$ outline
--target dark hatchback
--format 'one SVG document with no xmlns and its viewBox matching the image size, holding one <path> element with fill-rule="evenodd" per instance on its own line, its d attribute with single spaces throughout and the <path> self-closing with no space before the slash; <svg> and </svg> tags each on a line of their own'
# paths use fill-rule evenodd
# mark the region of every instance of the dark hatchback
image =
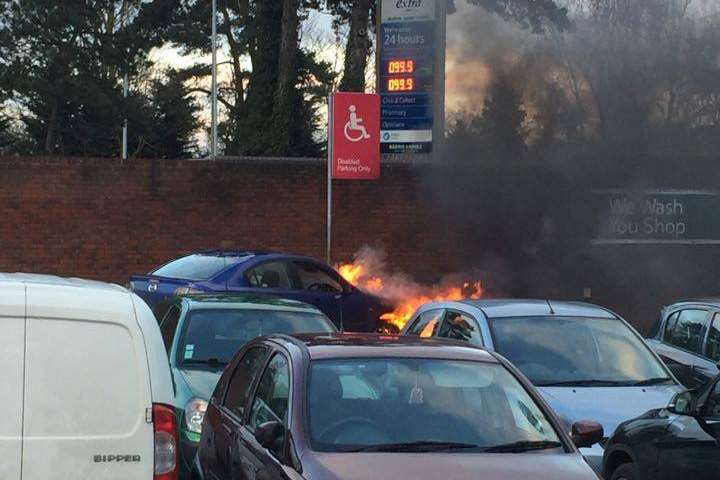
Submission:
<svg viewBox="0 0 720 480">
<path fill-rule="evenodd" d="M 402 337 L 343 334 L 275 336 L 254 340 L 238 353 L 221 378 L 206 412 L 195 469 L 196 476 L 203 480 L 257 479 L 360 480 L 387 478 L 424 480 L 481 478 L 486 480 L 515 479 L 589 480 L 597 478 L 542 397 L 516 369 L 496 354 L 448 341 Z M 580 422 L 573 426 L 574 442 L 584 447 L 603 438 L 602 428 L 593 422 Z"/>
<path fill-rule="evenodd" d="M 677 395 L 667 408 L 653 410 L 636 419 L 621 424 L 607 442 L 604 461 L 604 477 L 608 480 L 720 480 L 720 376 L 702 389 L 686 391 Z"/>
<path fill-rule="evenodd" d="M 686 387 L 691 388 L 702 387 L 720 373 L 717 365 L 720 360 L 720 299 L 703 299 L 676 303 L 663 309 L 650 337 L 647 342 Z"/>
<path fill-rule="evenodd" d="M 172 261 L 145 275 L 132 276 L 127 287 L 146 301 L 153 309 L 159 304 L 179 294 L 208 293 L 230 293 L 271 296 L 300 301 L 313 305 L 327 315 L 340 330 L 367 332 L 375 331 L 384 327 L 378 317 L 392 309 L 380 299 L 363 292 L 342 278 L 334 269 L 323 263 L 308 257 L 276 253 L 217 250 L 194 253 Z"/>
<path fill-rule="evenodd" d="M 159 319 L 162 336 L 168 353 L 174 389 L 174 405 L 179 427 L 179 471 L 181 479 L 189 478 L 191 467 L 200 437 L 202 421 L 208 402 L 225 366 L 245 343 L 259 336 L 282 333 L 335 332 L 335 328 L 328 318 L 314 307 L 297 301 L 236 295 L 197 295 L 178 297 L 167 305 L 164 316 Z"/>
</svg>

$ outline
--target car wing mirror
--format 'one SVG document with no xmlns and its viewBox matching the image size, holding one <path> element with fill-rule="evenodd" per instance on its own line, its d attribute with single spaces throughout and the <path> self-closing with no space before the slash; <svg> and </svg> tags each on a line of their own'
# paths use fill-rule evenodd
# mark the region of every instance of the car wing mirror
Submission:
<svg viewBox="0 0 720 480">
<path fill-rule="evenodd" d="M 272 421 L 261 424 L 257 427 L 254 433 L 255 440 L 263 447 L 274 452 L 279 452 L 282 448 L 282 443 L 285 432 L 285 426 L 280 422 L 276 421 Z"/>
<path fill-rule="evenodd" d="M 585 420 L 576 422 L 572 426 L 572 431 L 571 436 L 574 443 L 578 448 L 588 448 L 601 442 L 604 437 L 604 430 L 602 425 L 594 421 Z"/>
<path fill-rule="evenodd" d="M 692 416 L 694 412 L 694 405 L 696 397 L 696 393 L 692 390 L 686 390 L 686 391 L 676 394 L 672 399 L 667 407 L 667 410 L 675 414 Z"/>
</svg>

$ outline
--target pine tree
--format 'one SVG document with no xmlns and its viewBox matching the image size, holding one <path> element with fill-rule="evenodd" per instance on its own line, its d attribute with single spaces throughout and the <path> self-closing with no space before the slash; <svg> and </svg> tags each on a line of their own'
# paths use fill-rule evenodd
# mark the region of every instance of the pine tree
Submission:
<svg viewBox="0 0 720 480">
<path fill-rule="evenodd" d="M 13 39 L 0 42 L 0 56 L 6 73 L 0 77 L 1 89 L 10 92 L 11 99 L 23 110 L 22 122 L 37 152 L 79 155 L 109 156 L 119 154 L 120 131 L 126 107 L 122 97 L 121 80 L 125 73 L 132 74 L 147 63 L 147 55 L 151 48 L 160 45 L 173 8 L 174 0 L 155 0 L 148 2 L 137 0 L 71 0 L 60 2 L 44 0 L 0 0 L 0 39 Z"/>
<path fill-rule="evenodd" d="M 520 155 L 524 152 L 526 136 L 524 129 L 524 124 L 526 117 L 526 113 L 523 107 L 523 99 L 510 80 L 506 75 L 500 74 L 492 84 L 485 102 L 480 123 L 482 133 L 492 145 L 504 152 L 515 155 Z"/>
</svg>

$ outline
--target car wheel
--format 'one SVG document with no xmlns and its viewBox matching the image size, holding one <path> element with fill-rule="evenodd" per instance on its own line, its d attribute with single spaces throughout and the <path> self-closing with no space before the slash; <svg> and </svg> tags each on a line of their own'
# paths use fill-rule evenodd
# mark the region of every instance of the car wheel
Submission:
<svg viewBox="0 0 720 480">
<path fill-rule="evenodd" d="M 621 465 L 614 471 L 612 475 L 611 480 L 640 480 L 640 477 L 634 464 L 632 463 L 626 463 Z"/>
</svg>

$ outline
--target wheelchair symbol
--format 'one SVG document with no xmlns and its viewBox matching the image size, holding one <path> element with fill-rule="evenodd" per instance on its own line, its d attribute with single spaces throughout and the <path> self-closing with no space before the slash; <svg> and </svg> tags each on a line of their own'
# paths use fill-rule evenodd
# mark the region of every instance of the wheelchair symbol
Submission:
<svg viewBox="0 0 720 480">
<path fill-rule="evenodd" d="M 354 143 L 371 138 L 363 124 L 363 119 L 358 116 L 356 110 L 357 110 L 355 105 L 351 105 L 349 108 L 350 115 L 350 119 L 345 125 L 344 130 L 344 134 L 347 140 Z"/>
</svg>

